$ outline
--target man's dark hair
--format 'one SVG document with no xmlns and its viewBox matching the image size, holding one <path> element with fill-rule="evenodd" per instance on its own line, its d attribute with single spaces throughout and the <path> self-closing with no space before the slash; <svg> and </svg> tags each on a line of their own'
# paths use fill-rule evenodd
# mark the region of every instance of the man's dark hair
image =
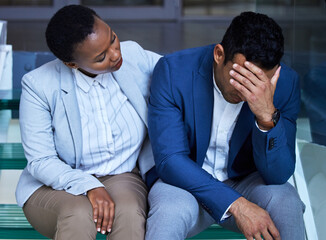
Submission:
<svg viewBox="0 0 326 240">
<path fill-rule="evenodd" d="M 60 9 L 50 20 L 47 27 L 46 32 L 46 38 L 47 44 L 49 48 L 53 53 L 56 57 L 65 62 L 70 62 L 74 60 L 73 55 L 76 45 L 81 42 L 85 40 L 87 36 L 93 32 L 94 19 L 95 15 L 97 18 L 98 16 L 95 11 L 89 8 L 79 5 L 69 5 Z"/>
<path fill-rule="evenodd" d="M 240 53 L 244 55 L 248 61 L 250 61 L 258 65 L 262 68 L 269 70 L 279 64 L 284 52 L 284 39 L 281 28 L 274 20 L 263 14 L 251 12 L 244 12 L 233 19 L 225 34 L 221 43 L 224 49 L 225 55 L 225 65 L 228 61 L 233 60 L 235 54 Z"/>
</svg>

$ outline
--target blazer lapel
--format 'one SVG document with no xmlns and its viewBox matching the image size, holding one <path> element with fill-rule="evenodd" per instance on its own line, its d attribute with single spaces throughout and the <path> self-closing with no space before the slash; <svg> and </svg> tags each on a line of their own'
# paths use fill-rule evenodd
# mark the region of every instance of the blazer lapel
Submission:
<svg viewBox="0 0 326 240">
<path fill-rule="evenodd" d="M 147 104 L 144 97 L 139 89 L 138 85 L 133 81 L 130 79 L 133 79 L 132 76 L 125 71 L 117 71 L 111 74 L 113 75 L 113 76 L 126 96 L 137 112 L 147 127 Z"/>
<path fill-rule="evenodd" d="M 69 68 L 62 64 L 61 67 L 61 88 L 63 92 L 62 95 L 63 102 L 65 109 L 69 125 L 74 143 L 75 148 L 76 162 L 76 168 L 80 167 L 80 162 L 82 151 L 82 132 L 80 116 L 79 108 L 78 107 L 76 93 L 74 85 L 73 74 Z"/>
<path fill-rule="evenodd" d="M 234 129 L 230 142 L 229 153 L 228 168 L 228 172 L 229 172 L 232 166 L 233 162 L 244 142 L 248 136 L 251 131 L 253 126 L 254 116 L 249 107 L 246 101 L 243 105 L 238 118 L 238 121 Z"/>
<path fill-rule="evenodd" d="M 197 162 L 201 167 L 203 163 L 209 144 L 211 131 L 213 111 L 214 96 L 213 93 L 214 88 L 213 87 L 213 48 L 206 53 L 198 72 L 194 74 L 193 92 L 194 100 L 195 121 L 196 143 L 196 148 L 197 152 L 196 156 Z"/>
</svg>

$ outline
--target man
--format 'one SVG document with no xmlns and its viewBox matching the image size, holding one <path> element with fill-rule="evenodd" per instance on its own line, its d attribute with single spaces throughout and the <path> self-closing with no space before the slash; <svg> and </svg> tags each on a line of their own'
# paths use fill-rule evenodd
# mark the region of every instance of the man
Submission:
<svg viewBox="0 0 326 240">
<path fill-rule="evenodd" d="M 185 50 L 163 57 L 155 67 L 151 88 L 149 107 L 149 130 L 156 166 L 147 173 L 147 182 L 150 186 L 159 177 L 150 190 L 149 197 L 150 210 L 147 222 L 146 239 L 184 239 L 200 232 L 212 224 L 217 223 L 231 230 L 242 232 L 247 239 L 304 239 L 303 213 L 304 206 L 295 190 L 287 181 L 294 172 L 295 164 L 295 143 L 296 121 L 300 106 L 300 94 L 298 78 L 295 72 L 280 62 L 283 52 L 284 41 L 281 28 L 270 18 L 265 15 L 249 12 L 245 12 L 235 18 L 227 30 L 220 44 Z"/>
<path fill-rule="evenodd" d="M 51 19 L 47 27 L 46 34 L 47 43 L 50 49 L 58 59 L 48 63 L 25 75 L 22 80 L 22 93 L 20 105 L 20 122 L 23 146 L 28 163 L 21 176 L 16 191 L 17 202 L 22 207 L 28 220 L 35 229 L 48 238 L 71 240 L 76 239 L 94 240 L 98 232 L 110 235 L 110 240 L 119 239 L 144 239 L 147 210 L 147 189 L 139 174 L 137 160 L 143 175 L 152 162 L 150 145 L 147 139 L 147 108 L 146 103 L 149 92 L 149 84 L 154 67 L 160 56 L 144 49 L 134 42 L 120 42 L 115 32 L 91 9 L 77 5 L 70 5 L 59 10 Z"/>
</svg>

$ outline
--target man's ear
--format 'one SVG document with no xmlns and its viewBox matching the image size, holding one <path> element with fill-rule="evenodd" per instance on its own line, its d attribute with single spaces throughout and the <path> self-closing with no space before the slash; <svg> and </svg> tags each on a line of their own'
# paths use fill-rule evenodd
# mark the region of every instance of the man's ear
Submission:
<svg viewBox="0 0 326 240">
<path fill-rule="evenodd" d="M 75 63 L 71 62 L 63 62 L 66 66 L 73 69 L 77 69 L 78 67 L 79 66 Z"/>
<path fill-rule="evenodd" d="M 217 64 L 221 64 L 224 63 L 225 57 L 224 49 L 222 45 L 221 44 L 217 44 L 214 49 L 214 60 Z"/>
</svg>

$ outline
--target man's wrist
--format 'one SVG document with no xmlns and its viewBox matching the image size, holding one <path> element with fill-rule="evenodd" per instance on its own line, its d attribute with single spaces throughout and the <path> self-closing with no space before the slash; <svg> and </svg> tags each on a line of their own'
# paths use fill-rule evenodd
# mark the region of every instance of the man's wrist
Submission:
<svg viewBox="0 0 326 240">
<path fill-rule="evenodd" d="M 276 126 L 276 125 L 278 122 L 280 117 L 280 113 L 278 109 L 275 108 L 274 112 L 266 119 L 270 119 L 268 120 L 263 120 L 256 118 L 256 121 L 260 129 L 265 130 L 269 130 Z"/>
<path fill-rule="evenodd" d="M 267 131 L 273 128 L 274 126 L 273 122 L 272 120 L 268 121 L 262 121 L 257 119 L 257 123 L 260 129 L 263 130 Z"/>
<path fill-rule="evenodd" d="M 228 211 L 228 213 L 229 213 L 234 216 L 236 216 L 239 211 L 240 206 L 242 205 L 243 201 L 245 201 L 247 200 L 243 197 L 241 197 L 239 198 L 232 203 Z"/>
</svg>

